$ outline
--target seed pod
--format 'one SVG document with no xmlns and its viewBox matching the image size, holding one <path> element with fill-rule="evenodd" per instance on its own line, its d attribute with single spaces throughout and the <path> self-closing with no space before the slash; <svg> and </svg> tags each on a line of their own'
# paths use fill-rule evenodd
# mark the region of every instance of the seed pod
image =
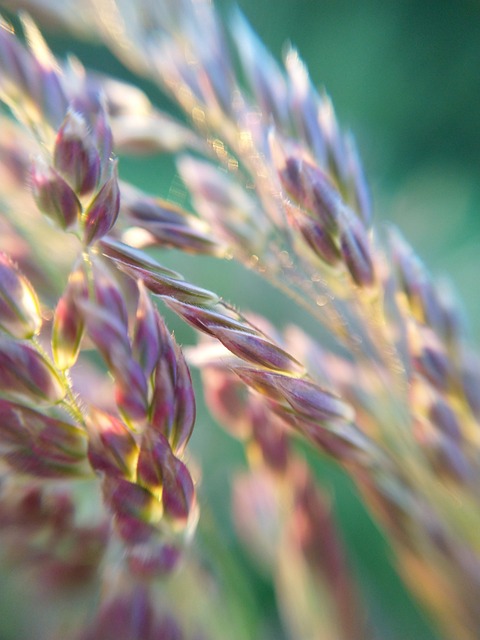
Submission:
<svg viewBox="0 0 480 640">
<path fill-rule="evenodd" d="M 117 173 L 116 164 L 112 168 L 112 174 L 102 187 L 84 214 L 84 241 L 85 245 L 91 244 L 108 233 L 114 225 L 118 215 L 120 204 L 120 196 Z"/>
<path fill-rule="evenodd" d="M 84 460 L 86 455 L 86 435 L 83 429 L 79 427 L 65 414 L 58 412 L 49 414 L 25 407 L 19 404 L 0 399 L 0 453 L 10 466 L 22 472 L 42 477 L 55 477 L 73 475 L 78 475 L 80 468 L 78 464 Z"/>
<path fill-rule="evenodd" d="M 340 262 L 341 258 L 341 254 L 334 237 L 326 230 L 324 226 L 307 213 L 298 207 L 287 202 L 284 204 L 290 224 L 301 233 L 306 242 L 318 257 L 327 264 L 334 266 Z"/>
<path fill-rule="evenodd" d="M 39 303 L 33 287 L 8 256 L 0 251 L 0 330 L 8 333 L 15 338 L 22 339 L 29 339 L 38 332 L 41 326 L 41 320 Z"/>
<path fill-rule="evenodd" d="M 98 409 L 92 409 L 88 421 L 89 441 L 88 456 L 91 464 L 95 471 L 107 474 L 109 476 L 120 476 L 128 478 L 132 478 L 135 472 L 139 449 L 133 436 L 121 421 L 115 417 Z"/>
<path fill-rule="evenodd" d="M 79 197 L 90 192 L 96 187 L 100 173 L 100 158 L 91 138 L 86 121 L 82 115 L 73 111 L 69 111 L 66 116 L 58 132 L 54 149 L 54 167 L 65 179 Z"/>
<path fill-rule="evenodd" d="M 283 123 L 288 121 L 287 87 L 282 73 L 277 63 L 247 22 L 238 10 L 235 15 L 233 34 L 237 43 L 237 48 L 246 78 L 252 89 L 263 115 L 266 120 L 272 116 L 276 122 Z M 259 59 L 262 63 L 258 64 Z"/>
<path fill-rule="evenodd" d="M 274 401 L 283 403 L 301 417 L 313 421 L 319 422 L 339 419 L 349 422 L 354 418 L 352 408 L 337 397 L 310 381 L 274 372 L 249 369 L 245 367 L 236 367 L 235 371 L 246 384 L 265 394 Z"/>
<path fill-rule="evenodd" d="M 352 278 L 357 285 L 361 287 L 371 286 L 374 282 L 375 278 L 374 268 L 369 238 L 363 225 L 355 215 L 349 209 L 344 208 L 342 212 L 340 239 L 341 251 L 343 259 Z"/>
<path fill-rule="evenodd" d="M 195 395 L 193 389 L 190 371 L 179 347 L 175 344 L 176 358 L 175 395 L 176 401 L 173 428 L 168 435 L 169 441 L 175 454 L 178 455 L 182 453 L 193 431 L 196 415 L 196 408 Z"/>
<path fill-rule="evenodd" d="M 319 168 L 302 159 L 294 157 L 286 157 L 284 166 L 279 171 L 280 180 L 285 189 L 300 206 L 311 213 L 313 218 L 323 227 L 328 234 L 334 235 L 338 232 L 339 216 L 341 211 L 345 206 L 338 192 L 331 182 L 326 173 Z"/>
<path fill-rule="evenodd" d="M 145 288 L 142 282 L 139 280 L 139 300 L 137 308 L 132 345 L 132 351 L 133 357 L 139 362 L 147 381 L 151 376 L 159 357 L 160 351 L 159 331 L 158 326 L 160 321 L 158 313 L 151 301 Z"/>
<path fill-rule="evenodd" d="M 167 440 L 161 433 L 150 433 L 143 440 L 137 466 L 138 482 L 147 487 L 153 492 L 161 491 L 161 498 L 165 514 L 177 522 L 183 522 L 187 520 L 194 497 L 193 481 L 185 465 L 174 456 Z"/>
<path fill-rule="evenodd" d="M 140 366 L 132 357 L 131 347 L 127 330 L 122 321 L 112 311 L 83 300 L 78 304 L 84 317 L 87 333 L 98 349 L 108 365 L 115 380 L 115 394 L 117 404 L 124 418 L 130 422 L 141 422 L 145 419 L 147 411 L 147 382 L 144 374 Z"/>
<path fill-rule="evenodd" d="M 137 484 L 120 477 L 111 477 L 107 476 L 102 483 L 102 487 L 105 501 L 115 516 L 115 527 L 121 538 L 128 544 L 141 544 L 149 541 L 157 535 L 156 525 L 162 518 L 162 505 L 152 494 L 149 490 Z"/>
<path fill-rule="evenodd" d="M 0 388 L 2 392 L 15 398 L 27 399 L 33 402 L 40 402 L 50 404 L 56 404 L 66 396 L 66 388 L 58 374 L 44 356 L 28 344 L 3 337 L 0 337 Z"/>
<path fill-rule="evenodd" d="M 52 334 L 52 351 L 56 366 L 62 370 L 68 369 L 74 365 L 77 359 L 84 330 L 84 323 L 82 314 L 80 313 L 74 297 L 68 289 L 65 293 L 59 300 L 55 309 Z"/>
<path fill-rule="evenodd" d="M 147 385 L 144 373 L 137 362 L 130 358 L 124 362 L 123 367 L 117 368 L 112 368 L 112 372 L 115 378 L 115 400 L 118 408 L 126 422 L 130 425 L 134 425 L 138 423 L 143 423 L 147 416 Z"/>
<path fill-rule="evenodd" d="M 41 212 L 53 220 L 61 229 L 67 229 L 73 226 L 81 212 L 81 205 L 74 191 L 60 175 L 41 160 L 37 160 L 32 169 L 31 175 L 32 193 L 36 203 Z"/>
<path fill-rule="evenodd" d="M 161 335 L 161 342 L 162 350 L 155 371 L 154 385 L 150 410 L 150 420 L 152 428 L 165 436 L 176 454 L 181 453 L 187 444 L 193 429 L 196 411 L 195 399 L 189 371 L 181 351 L 169 335 L 164 324 L 162 322 Z"/>
<path fill-rule="evenodd" d="M 101 307 L 106 309 L 120 321 L 127 330 L 129 321 L 127 306 L 125 299 L 125 295 L 119 285 L 117 269 L 113 269 L 114 273 L 112 272 L 111 265 L 106 265 L 104 260 L 95 255 L 91 255 L 91 263 L 93 271 L 93 288 L 95 301 Z M 85 288 L 83 297 L 87 297 L 87 288 Z"/>
<path fill-rule="evenodd" d="M 228 309 L 220 302 L 211 308 L 203 307 L 176 299 L 170 298 L 166 298 L 165 303 L 176 313 L 192 326 L 209 335 L 213 336 L 215 328 L 220 327 L 245 331 L 246 327 L 245 321 L 242 322 L 241 317 Z M 251 335 L 257 335 L 254 329 L 249 327 Z"/>
<path fill-rule="evenodd" d="M 121 193 L 121 204 L 122 214 L 129 217 L 133 223 L 147 232 L 143 236 L 147 239 L 140 243 L 142 247 L 151 244 L 159 244 L 178 248 L 190 253 L 197 253 L 205 255 L 223 255 L 225 248 L 211 233 L 208 226 L 203 220 L 188 214 L 177 206 L 162 200 L 145 196 L 122 184 Z"/>
<path fill-rule="evenodd" d="M 241 331 L 223 327 L 211 327 L 211 333 L 226 346 L 228 350 L 242 359 L 251 362 L 260 366 L 275 370 L 296 373 L 303 373 L 303 366 L 282 349 L 261 336 L 255 335 L 247 331 Z"/>
<path fill-rule="evenodd" d="M 169 472 L 164 474 L 164 478 L 162 496 L 162 501 L 166 516 L 175 521 L 176 525 L 186 523 L 195 498 L 195 492 L 192 478 L 185 464 L 175 457 L 173 463 L 173 468 L 168 470 Z"/>
<path fill-rule="evenodd" d="M 372 221 L 372 198 L 370 190 L 363 168 L 356 143 L 352 134 L 347 133 L 345 139 L 346 164 L 348 177 L 347 178 L 350 195 L 348 204 L 353 207 L 366 229 L 370 228 Z"/>
<path fill-rule="evenodd" d="M 289 77 L 290 91 L 290 111 L 296 124 L 296 128 L 312 150 L 319 165 L 324 167 L 327 162 L 327 140 L 325 134 L 320 125 L 319 116 L 320 97 L 312 85 L 310 81 L 306 67 L 295 49 L 290 47 L 285 58 L 285 65 Z"/>
</svg>

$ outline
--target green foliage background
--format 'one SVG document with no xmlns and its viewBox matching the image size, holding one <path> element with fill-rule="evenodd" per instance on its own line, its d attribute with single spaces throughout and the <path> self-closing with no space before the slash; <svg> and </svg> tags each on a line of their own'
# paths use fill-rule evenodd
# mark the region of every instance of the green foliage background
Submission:
<svg viewBox="0 0 480 640">
<path fill-rule="evenodd" d="M 332 98 L 341 124 L 355 132 L 373 192 L 377 221 L 390 220 L 400 227 L 434 274 L 449 274 L 464 303 L 474 341 L 480 343 L 480 318 L 478 278 L 480 267 L 480 2 L 463 0 L 242 0 L 238 3 L 263 41 L 279 59 L 287 41 L 295 45 L 308 66 L 314 83 L 327 89 Z M 335 510 L 352 564 L 365 595 L 366 603 L 383 640 L 431 640 L 435 637 L 398 580 L 391 565 L 388 546 L 359 503 L 354 487 L 331 462 L 315 461 L 318 473 L 335 499 Z M 243 580 L 253 579 L 255 584 L 249 598 L 258 612 L 271 610 L 272 592 L 234 541 L 229 513 L 229 479 L 234 469 L 244 464 L 241 447 L 223 434 L 201 407 L 192 448 L 204 471 L 199 497 L 204 506 L 205 528 L 217 530 L 215 544 L 208 542 L 208 533 L 199 539 L 204 548 L 210 544 L 211 551 L 241 560 Z M 162 253 L 159 260 L 182 271 L 196 283 L 217 291 L 240 308 L 254 310 L 270 317 L 279 327 L 294 320 L 314 330 L 308 319 L 257 277 L 232 264 Z M 150 191 L 184 203 L 186 194 L 169 159 L 121 159 L 120 174 Z M 56 53 L 74 50 L 85 65 L 133 79 L 106 50 L 89 44 L 72 43 L 66 35 L 49 39 Z M 192 334 L 169 315 L 169 323 L 181 343 L 192 343 Z M 144 81 L 141 86 L 162 106 L 168 105 L 156 89 Z M 224 0 L 219 4 L 227 19 L 231 3 Z M 242 587 L 231 585 L 232 596 L 241 594 Z M 1 602 L 12 610 L 6 595 Z"/>
</svg>

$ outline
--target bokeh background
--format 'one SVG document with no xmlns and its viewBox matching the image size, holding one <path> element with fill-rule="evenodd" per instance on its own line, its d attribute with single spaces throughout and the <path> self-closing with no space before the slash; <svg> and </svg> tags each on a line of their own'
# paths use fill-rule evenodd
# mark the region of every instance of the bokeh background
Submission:
<svg viewBox="0 0 480 640">
<path fill-rule="evenodd" d="M 296 46 L 309 68 L 314 84 L 325 88 L 333 100 L 340 123 L 355 133 L 374 197 L 376 221 L 381 225 L 388 220 L 400 228 L 434 275 L 448 275 L 461 299 L 473 342 L 480 344 L 480 3 L 472 0 L 240 0 L 238 4 L 256 31 L 279 60 L 288 41 Z M 384 640 L 432 640 L 436 637 L 396 577 L 387 544 L 361 506 L 353 486 L 331 462 L 315 459 L 316 471 L 334 499 L 334 510 L 347 547 L 350 561 L 364 594 L 366 604 Z M 233 470 L 244 465 L 242 448 L 223 433 L 201 406 L 192 448 L 203 470 L 200 494 L 207 528 L 217 531 L 212 551 L 218 550 L 233 562 L 259 612 L 272 609 L 273 595 L 267 583 L 259 576 L 233 538 L 229 509 L 229 480 Z M 304 316 L 256 276 L 231 263 L 219 265 L 215 261 L 162 253 L 160 259 L 197 283 L 217 291 L 241 308 L 257 311 L 270 317 L 279 327 Z M 181 203 L 188 199 L 170 158 L 131 159 L 121 158 L 120 174 L 151 192 Z M 91 43 L 73 43 L 67 35 L 46 33 L 56 54 L 74 51 L 85 65 L 132 80 L 132 76 L 104 48 Z M 167 314 L 179 342 L 192 343 L 192 333 Z M 155 87 L 143 81 L 141 85 L 161 107 L 171 108 Z M 0 609 L 12 611 L 12 595 L 3 594 Z M 233 3 L 223 0 L 217 4 L 228 20 Z"/>
</svg>

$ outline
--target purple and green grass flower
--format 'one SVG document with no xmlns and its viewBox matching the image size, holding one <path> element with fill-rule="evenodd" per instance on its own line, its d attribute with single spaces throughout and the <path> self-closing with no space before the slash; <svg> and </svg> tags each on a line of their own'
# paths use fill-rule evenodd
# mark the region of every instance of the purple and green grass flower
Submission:
<svg viewBox="0 0 480 640">
<path fill-rule="evenodd" d="M 189 443 L 196 423 L 196 393 L 190 366 L 199 367 L 209 410 L 246 451 L 244 471 L 231 470 L 233 525 L 275 599 L 274 632 L 257 611 L 257 637 L 354 640 L 380 637 L 350 569 L 329 503 L 331 498 L 319 487 L 312 458 L 326 453 L 348 473 L 388 539 L 400 574 L 446 639 L 475 640 L 480 629 L 479 360 L 470 347 L 452 293 L 433 281 L 409 245 L 392 229 L 385 237 L 372 220 L 372 200 L 356 144 L 338 124 L 331 101 L 312 84 L 297 51 L 288 49 L 281 69 L 237 11 L 226 29 L 211 2 L 141 0 L 132 4 L 111 0 L 2 2 L 15 10 L 27 8 L 39 20 L 103 41 L 128 66 L 155 83 L 184 112 L 181 120 L 156 108 L 140 89 L 83 68 L 78 59 L 56 60 L 33 20 L 23 12 L 20 21 L 25 43 L 5 21 L 0 30 L 0 99 L 9 112 L 1 112 L 5 141 L 0 141 L 6 176 L 0 241 L 0 536 L 9 550 L 17 535 L 22 566 L 50 576 L 49 589 L 67 578 L 99 602 L 87 614 L 85 598 L 72 618 L 54 631 L 84 640 L 248 637 L 239 621 L 254 614 L 231 599 L 235 571 L 223 565 L 199 481 L 212 470 L 191 454 Z M 283 331 L 161 263 L 161 252 L 174 249 L 200 257 L 234 259 L 260 273 L 323 328 L 310 337 L 298 326 Z M 173 153 L 194 212 L 141 191 L 122 178 L 122 153 Z M 160 310 L 166 307 L 202 336 L 185 357 Z"/>
</svg>

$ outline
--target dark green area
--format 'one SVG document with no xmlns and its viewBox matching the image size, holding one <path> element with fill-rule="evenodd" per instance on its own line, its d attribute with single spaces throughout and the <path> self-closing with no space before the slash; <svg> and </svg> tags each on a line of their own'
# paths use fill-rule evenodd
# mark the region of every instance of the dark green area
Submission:
<svg viewBox="0 0 480 640">
<path fill-rule="evenodd" d="M 322 0 L 277 0 L 274 12 L 268 0 L 240 0 L 240 5 L 254 28 L 279 59 L 288 41 L 296 47 L 307 64 L 314 84 L 325 88 L 332 98 L 341 124 L 352 129 L 357 139 L 373 192 L 377 219 L 395 221 L 434 274 L 449 274 L 463 301 L 475 341 L 480 343 L 480 316 L 478 312 L 476 279 L 480 241 L 480 85 L 480 2 L 464 0 L 403 0 L 399 2 L 376 0 Z"/>
</svg>

